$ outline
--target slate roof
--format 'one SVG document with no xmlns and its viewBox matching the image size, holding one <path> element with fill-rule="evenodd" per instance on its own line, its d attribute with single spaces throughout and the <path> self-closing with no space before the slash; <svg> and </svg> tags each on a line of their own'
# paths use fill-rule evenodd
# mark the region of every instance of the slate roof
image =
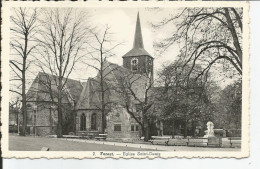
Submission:
<svg viewBox="0 0 260 169">
<path fill-rule="evenodd" d="M 66 86 L 69 91 L 69 92 L 73 99 L 75 99 L 76 103 L 78 101 L 83 88 L 83 85 L 80 83 L 81 82 L 73 79 L 67 79 Z"/>
<path fill-rule="evenodd" d="M 100 101 L 99 94 L 100 89 L 97 79 L 93 78 L 88 78 L 88 80 L 83 87 L 83 89 L 80 95 L 79 96 L 79 100 L 76 105 L 76 109 L 98 109 L 98 107 L 96 106 L 100 105 Z"/>
<path fill-rule="evenodd" d="M 134 82 L 132 86 L 133 91 L 135 91 L 137 97 L 140 98 L 144 98 L 145 84 L 148 80 L 148 77 L 143 74 L 134 74 L 129 70 L 123 67 L 113 63 L 107 61 L 103 64 L 106 65 L 107 70 L 103 71 L 106 72 L 110 73 L 112 69 L 113 70 L 112 73 L 108 74 L 108 77 L 106 82 L 108 85 L 112 85 L 116 86 L 115 82 L 116 83 L 119 83 L 121 79 L 126 79 L 127 77 L 130 82 Z"/>
<path fill-rule="evenodd" d="M 124 57 L 139 56 L 148 56 L 153 57 L 143 48 L 132 48 L 131 50 L 124 55 L 122 56 Z"/>
<path fill-rule="evenodd" d="M 52 90 L 52 92 L 56 94 L 57 92 L 57 87 L 55 84 L 54 79 L 58 80 L 58 77 L 47 73 L 41 72 L 40 71 L 32 84 L 29 89 L 27 93 L 27 97 L 32 98 L 29 100 L 35 100 L 36 96 L 36 92 L 45 93 L 49 93 L 49 90 L 44 83 L 46 82 L 45 79 L 47 79 L 47 75 L 50 81 L 51 80 L 53 85 Z M 79 99 L 79 97 L 83 88 L 82 84 L 79 81 L 68 78 L 65 86 L 65 90 L 64 94 L 68 95 L 67 96 L 71 101 L 74 100 L 77 102 Z M 46 98 L 38 95 L 38 100 L 43 100 L 47 101 L 50 100 Z M 39 81 L 40 78 L 40 83 Z M 40 97 L 42 98 L 39 98 Z"/>
<path fill-rule="evenodd" d="M 143 75 L 139 74 L 132 74 L 131 71 L 123 67 L 113 63 L 106 61 L 104 61 L 104 74 L 103 72 L 105 79 L 104 84 L 104 88 L 107 89 L 105 96 L 105 102 L 115 102 L 119 103 L 120 101 L 120 93 L 118 93 L 113 90 L 115 87 L 119 87 L 120 80 L 123 78 L 131 77 L 129 81 L 135 81 L 133 84 L 132 88 L 135 92 L 137 97 L 140 98 L 144 98 L 145 84 L 147 81 L 147 77 Z M 98 109 L 99 108 L 101 103 L 100 98 L 100 88 L 99 79 L 100 75 L 98 75 L 94 78 L 89 78 L 87 82 L 84 86 L 82 91 L 80 95 L 80 98 L 76 106 L 76 109 L 81 110 L 94 109 Z"/>
</svg>

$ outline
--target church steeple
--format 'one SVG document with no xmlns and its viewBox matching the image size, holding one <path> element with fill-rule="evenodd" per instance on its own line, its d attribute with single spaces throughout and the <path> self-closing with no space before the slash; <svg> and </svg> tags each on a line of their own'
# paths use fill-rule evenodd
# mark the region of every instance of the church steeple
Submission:
<svg viewBox="0 0 260 169">
<path fill-rule="evenodd" d="M 153 58 L 144 48 L 142 33 L 141 29 L 141 25 L 140 21 L 139 12 L 137 14 L 136 26 L 135 33 L 134 37 L 133 48 L 123 56 L 123 67 L 124 67 L 130 70 L 134 73 L 145 74 L 151 75 L 153 79 Z"/>
<path fill-rule="evenodd" d="M 144 48 L 142 34 L 140 20 L 139 15 L 139 11 L 137 15 L 136 26 L 134 40 L 133 48 Z"/>
</svg>

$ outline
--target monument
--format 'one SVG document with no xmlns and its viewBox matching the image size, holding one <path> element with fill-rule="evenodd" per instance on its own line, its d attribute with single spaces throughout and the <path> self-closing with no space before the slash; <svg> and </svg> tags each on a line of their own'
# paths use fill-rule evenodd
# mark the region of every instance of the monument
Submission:
<svg viewBox="0 0 260 169">
<path fill-rule="evenodd" d="M 215 137 L 214 132 L 214 124 L 210 121 L 208 122 L 207 123 L 207 130 L 205 131 L 206 135 L 204 135 L 204 139 L 205 138 Z"/>
<path fill-rule="evenodd" d="M 207 131 L 206 129 L 205 134 L 203 138 L 208 138 L 203 141 L 203 142 L 209 146 L 212 145 L 221 145 L 221 139 L 215 136 L 214 133 L 214 126 L 213 122 L 209 121 L 208 123 L 207 121 Z"/>
</svg>

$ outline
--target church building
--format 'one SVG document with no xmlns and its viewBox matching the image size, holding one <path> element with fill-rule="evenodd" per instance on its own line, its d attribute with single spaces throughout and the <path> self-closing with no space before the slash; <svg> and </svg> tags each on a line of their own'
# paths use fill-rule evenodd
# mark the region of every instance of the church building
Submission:
<svg viewBox="0 0 260 169">
<path fill-rule="evenodd" d="M 108 90 L 104 93 L 104 98 L 103 102 L 107 104 L 105 108 L 105 114 L 106 120 L 105 129 L 108 139 L 139 139 L 141 136 L 141 130 L 140 126 L 137 122 L 126 110 L 122 101 L 124 100 L 122 94 L 117 92 L 118 86 L 126 76 L 131 76 L 134 82 L 132 88 L 137 99 L 144 99 L 144 94 L 148 79 L 153 79 L 153 63 L 154 59 L 144 48 L 139 12 L 137 16 L 133 47 L 129 52 L 122 56 L 123 62 L 123 67 L 105 60 L 103 74 L 105 74 L 104 85 Z M 62 104 L 66 105 L 64 109 L 64 120 L 68 122 L 63 123 L 66 134 L 70 132 L 75 132 L 76 135 L 94 137 L 102 132 L 102 113 L 100 107 L 101 103 L 100 84 L 99 82 L 100 78 L 99 73 L 96 77 L 90 78 L 84 83 L 75 80 L 69 79 L 64 92 L 65 98 Z M 57 112 L 50 99 L 46 94 L 49 92 L 42 92 L 45 88 L 39 83 L 39 79 L 54 79 L 55 77 L 43 73 L 39 73 L 28 92 L 27 95 L 31 97 L 28 107 L 28 117 L 30 117 L 29 121 L 31 121 L 30 133 L 43 136 L 53 134 L 55 133 L 57 122 Z M 131 102 L 131 105 L 134 105 L 134 99 L 130 98 Z M 139 113 L 136 109 L 133 113 Z"/>
<path fill-rule="evenodd" d="M 105 95 L 105 99 L 107 103 L 111 103 L 108 108 L 106 114 L 106 131 L 108 139 L 139 139 L 141 134 L 141 130 L 139 125 L 130 115 L 123 106 L 120 106 L 120 103 L 123 99 L 118 92 L 114 91 L 113 87 L 120 85 L 120 80 L 127 76 L 131 76 L 135 81 L 131 87 L 135 92 L 136 96 L 140 99 L 143 99 L 145 88 L 148 78 L 153 78 L 153 57 L 144 49 L 139 12 L 137 15 L 136 28 L 134 38 L 133 48 L 128 52 L 122 56 L 123 60 L 123 66 L 117 65 L 104 60 L 104 68 L 105 66 L 104 74 L 106 75 L 105 84 L 108 90 L 108 91 Z M 95 78 L 89 78 L 83 89 L 76 107 L 77 112 L 76 119 L 76 135 L 96 135 L 101 132 L 101 125 L 102 127 L 100 106 L 101 104 L 99 90 L 100 86 L 98 82 L 98 76 Z"/>
</svg>

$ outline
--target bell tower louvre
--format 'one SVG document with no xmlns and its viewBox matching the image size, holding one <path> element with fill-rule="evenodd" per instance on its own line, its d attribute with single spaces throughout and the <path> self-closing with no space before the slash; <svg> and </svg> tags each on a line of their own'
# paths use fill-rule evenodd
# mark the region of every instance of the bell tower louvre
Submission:
<svg viewBox="0 0 260 169">
<path fill-rule="evenodd" d="M 141 25 L 140 21 L 139 12 L 138 12 L 137 16 L 135 33 L 134 37 L 133 48 L 123 56 L 123 67 L 124 67 L 130 70 L 134 73 L 145 74 L 150 75 L 153 79 L 153 59 L 154 59 L 144 48 L 143 40 L 142 36 Z"/>
</svg>

